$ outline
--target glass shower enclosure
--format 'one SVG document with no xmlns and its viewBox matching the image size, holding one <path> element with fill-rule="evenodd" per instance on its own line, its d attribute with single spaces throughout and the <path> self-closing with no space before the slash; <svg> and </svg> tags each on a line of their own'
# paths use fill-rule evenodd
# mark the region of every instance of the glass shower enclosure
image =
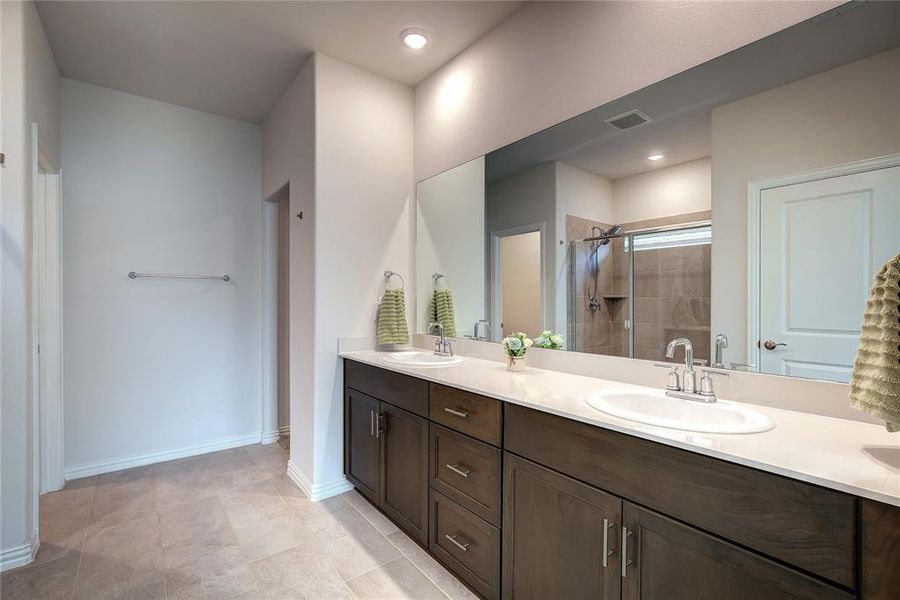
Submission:
<svg viewBox="0 0 900 600">
<path fill-rule="evenodd" d="M 569 349 L 574 351 L 664 361 L 667 342 L 677 337 L 688 337 L 694 344 L 695 356 L 704 361 L 709 355 L 711 223 L 705 221 L 650 229 L 624 230 L 613 236 L 604 236 L 602 230 L 592 237 L 571 241 L 569 249 L 567 328 Z"/>
</svg>

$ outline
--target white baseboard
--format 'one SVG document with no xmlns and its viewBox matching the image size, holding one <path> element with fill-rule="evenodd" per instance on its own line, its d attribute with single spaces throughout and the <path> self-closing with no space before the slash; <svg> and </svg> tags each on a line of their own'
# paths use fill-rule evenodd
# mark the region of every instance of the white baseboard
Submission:
<svg viewBox="0 0 900 600">
<path fill-rule="evenodd" d="M 288 462 L 287 475 L 301 490 L 311 501 L 317 502 L 353 489 L 353 485 L 343 476 L 336 480 L 327 483 L 314 485 L 310 483 L 308 478 L 290 459 Z"/>
<path fill-rule="evenodd" d="M 289 435 L 290 433 L 290 425 L 286 425 L 288 426 L 283 426 L 278 428 L 279 433 L 282 435 Z"/>
<path fill-rule="evenodd" d="M 16 547 L 0 550 L 0 572 L 26 565 L 33 561 L 37 553 L 39 546 L 39 540 L 36 532 L 34 532 L 29 542 Z"/>
<path fill-rule="evenodd" d="M 164 451 L 148 453 L 72 466 L 65 469 L 65 479 L 69 480 L 118 471 L 130 468 L 208 453 L 231 448 L 260 443 L 261 439 L 260 432 L 250 434 L 221 438 L 194 445 Z"/>
<path fill-rule="evenodd" d="M 263 433 L 261 441 L 262 444 L 269 444 L 279 441 L 281 435 L 278 429 L 271 431 Z"/>
</svg>

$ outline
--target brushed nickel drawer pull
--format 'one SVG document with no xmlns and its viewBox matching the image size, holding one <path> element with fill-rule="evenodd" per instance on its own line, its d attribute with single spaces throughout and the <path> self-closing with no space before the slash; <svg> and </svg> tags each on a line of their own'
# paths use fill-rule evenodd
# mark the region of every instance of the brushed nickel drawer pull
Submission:
<svg viewBox="0 0 900 600">
<path fill-rule="evenodd" d="M 444 411 L 454 416 L 465 419 L 470 414 L 467 412 L 462 410 L 446 407 L 445 406 Z"/>
<path fill-rule="evenodd" d="M 375 435 L 375 413 L 373 409 L 371 412 L 370 410 L 370 435 L 374 437 Z"/>
<path fill-rule="evenodd" d="M 627 575 L 627 568 L 634 562 L 628 559 L 627 543 L 628 539 L 633 533 L 624 526 L 622 528 L 622 538 L 621 543 L 622 547 L 621 566 L 621 575 L 624 579 Z"/>
<path fill-rule="evenodd" d="M 614 524 L 607 519 L 603 519 L 603 553 L 602 566 L 607 569 L 608 565 L 608 559 L 615 554 L 615 550 L 609 550 L 609 530 L 613 528 Z"/>
<path fill-rule="evenodd" d="M 459 533 L 453 535 L 445 534 L 446 539 L 451 542 L 463 551 L 466 552 L 471 543 L 462 543 L 457 540 Z"/>
<path fill-rule="evenodd" d="M 468 478 L 471 472 L 470 470 L 464 468 L 457 464 L 458 465 L 445 464 L 446 468 L 459 475 L 463 477 Z"/>
</svg>

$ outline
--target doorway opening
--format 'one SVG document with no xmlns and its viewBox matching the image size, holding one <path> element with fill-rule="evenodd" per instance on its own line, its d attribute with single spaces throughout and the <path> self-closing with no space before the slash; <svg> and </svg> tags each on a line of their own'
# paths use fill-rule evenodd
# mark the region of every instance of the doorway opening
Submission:
<svg viewBox="0 0 900 600">
<path fill-rule="evenodd" d="M 32 322 L 34 427 L 34 439 L 39 440 L 34 446 L 35 483 L 38 488 L 34 502 L 40 494 L 61 489 L 64 485 L 62 366 L 62 291 L 61 188 L 60 184 L 61 172 L 58 163 L 40 137 L 37 124 L 32 122 L 32 150 L 33 154 L 32 191 L 33 195 L 32 216 Z"/>
<path fill-rule="evenodd" d="M 290 441 L 290 377 L 289 361 L 290 349 L 289 330 L 290 267 L 289 234 L 291 221 L 289 183 L 285 185 L 263 203 L 265 231 L 264 267 L 264 303 L 265 307 L 263 372 L 266 381 L 264 399 L 262 443 L 277 442 L 288 450 Z"/>
<path fill-rule="evenodd" d="M 501 340 L 505 336 L 515 332 L 524 332 L 529 335 L 538 335 L 542 329 L 542 317 L 544 305 L 543 276 L 543 227 L 536 225 L 495 232 L 492 236 L 493 247 L 492 284 L 493 323 L 497 324 L 496 331 L 492 333 L 495 341 Z"/>
</svg>

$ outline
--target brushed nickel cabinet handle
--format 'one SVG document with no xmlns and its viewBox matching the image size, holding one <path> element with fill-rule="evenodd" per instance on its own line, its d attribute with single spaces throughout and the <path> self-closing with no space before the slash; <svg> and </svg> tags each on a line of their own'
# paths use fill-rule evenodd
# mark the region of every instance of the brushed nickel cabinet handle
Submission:
<svg viewBox="0 0 900 600">
<path fill-rule="evenodd" d="M 458 465 L 445 464 L 446 468 L 459 475 L 465 478 L 468 478 L 471 472 L 470 470 L 464 468 L 457 464 Z"/>
<path fill-rule="evenodd" d="M 458 409 L 450 408 L 445 406 L 444 411 L 454 416 L 465 419 L 469 414 L 468 412 Z"/>
<path fill-rule="evenodd" d="M 459 533 L 453 535 L 445 534 L 445 538 L 463 551 L 466 552 L 471 543 L 462 543 L 458 541 Z"/>
<path fill-rule="evenodd" d="M 628 559 L 627 543 L 628 539 L 633 533 L 624 526 L 622 528 L 622 539 L 621 543 L 622 547 L 621 568 L 621 575 L 624 579 L 627 575 L 627 568 L 634 562 Z"/>
<path fill-rule="evenodd" d="M 608 559 L 615 554 L 615 550 L 609 550 L 609 531 L 616 525 L 604 518 L 603 521 L 603 552 L 602 565 L 604 568 L 608 568 Z"/>
<path fill-rule="evenodd" d="M 375 435 L 376 439 L 380 438 L 381 434 L 385 433 L 385 431 L 382 427 L 382 423 L 385 415 L 381 413 L 377 413 L 375 419 Z"/>
<path fill-rule="evenodd" d="M 370 433 L 371 437 L 376 435 L 375 430 L 375 411 L 371 409 L 370 414 Z"/>
</svg>

